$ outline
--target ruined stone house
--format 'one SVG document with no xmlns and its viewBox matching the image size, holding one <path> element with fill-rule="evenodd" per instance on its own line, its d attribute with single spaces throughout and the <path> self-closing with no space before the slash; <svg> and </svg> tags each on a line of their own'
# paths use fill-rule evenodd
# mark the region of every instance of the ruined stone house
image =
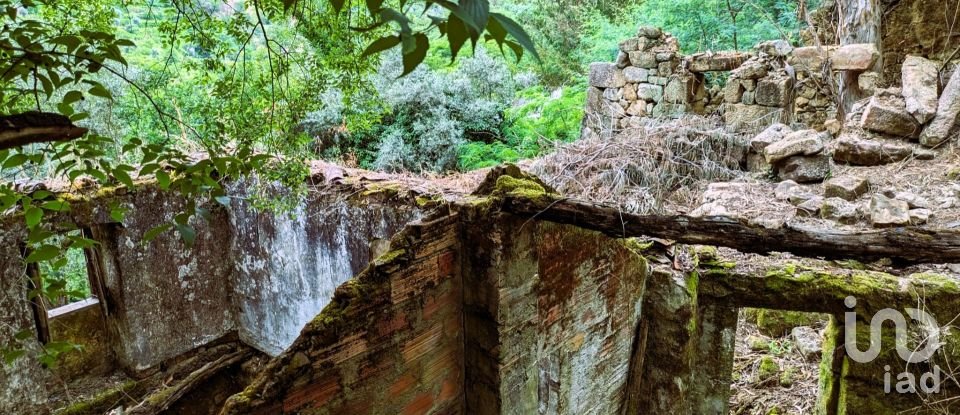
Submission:
<svg viewBox="0 0 960 415">
<path fill-rule="evenodd" d="M 915 224 L 906 200 L 896 221 L 874 229 L 816 230 L 715 215 L 642 216 L 558 195 L 538 179 L 512 166 L 495 169 L 470 193 L 331 167 L 315 170 L 307 197 L 289 214 L 260 213 L 244 203 L 245 183 L 233 183 L 234 204 L 212 208 L 210 218 L 197 224 L 197 244 L 188 250 L 174 234 L 143 244 L 144 233 L 177 213 L 185 201 L 150 184 L 79 196 L 77 207 L 57 220 L 76 225 L 100 244 L 83 252 L 93 297 L 61 308 L 45 309 L 28 302 L 32 269 L 24 264 L 25 229 L 9 217 L 0 228 L 0 337 L 13 340 L 20 332 L 28 355 L 0 368 L 0 413 L 354 414 L 534 414 L 727 414 L 738 309 L 746 307 L 831 314 L 821 354 L 817 414 L 886 414 L 923 406 L 928 395 L 884 393 L 885 366 L 899 365 L 890 328 L 882 333 L 883 353 L 871 363 L 857 363 L 845 352 L 844 312 L 861 320 L 855 335 L 862 347 L 868 339 L 870 317 L 882 308 L 904 309 L 919 304 L 944 323 L 960 312 L 958 275 L 898 266 L 882 273 L 851 262 L 885 259 L 901 264 L 960 262 L 960 232 Z M 900 73 L 907 54 L 933 57 L 930 51 L 944 45 L 943 32 L 913 31 L 919 45 L 889 42 L 891 29 L 931 13 L 931 1 L 917 0 L 890 10 L 879 43 L 794 48 L 776 41 L 760 45 L 755 54 L 725 53 L 684 57 L 663 30 L 647 28 L 622 44 L 619 62 L 592 67 L 587 112 L 595 116 L 586 133 L 600 135 L 638 123 L 635 117 L 724 110 L 727 124 L 771 123 L 767 115 L 827 131 L 829 115 L 844 105 L 816 80 L 849 76 L 869 87 L 865 73 Z M 884 164 L 916 156 L 923 144 L 903 141 L 914 132 L 885 129 L 843 141 L 842 133 L 854 133 L 896 93 L 880 88 L 828 139 L 816 131 L 787 139 L 789 126 L 777 127 L 777 138 L 750 145 L 755 167 L 783 176 L 810 171 L 815 183 L 827 177 L 810 163 Z M 722 246 L 751 253 L 787 252 L 814 259 L 804 264 L 753 262 L 709 246 Z M 59 341 L 79 342 L 85 349 L 65 354 L 52 371 L 35 359 L 43 345 Z M 728 85 L 708 89 L 702 73 L 732 71 Z M 940 393 L 948 412 L 960 388 L 948 383 Z M 115 202 L 132 212 L 118 222 L 108 212 Z M 954 337 L 944 334 L 946 357 L 957 356 Z M 893 120 L 915 117 L 904 101 Z M 79 399 L 62 396 L 76 385 L 87 385 Z M 908 368 L 919 375 L 930 370 L 930 363 Z M 929 129 L 937 114 L 915 124 Z M 935 92 L 942 101 L 948 87 L 938 85 Z M 828 204 L 823 198 L 815 203 L 819 215 Z M 843 301 L 852 295 L 858 302 L 852 309 Z M 704 204 L 723 203 L 725 195 Z"/>
</svg>

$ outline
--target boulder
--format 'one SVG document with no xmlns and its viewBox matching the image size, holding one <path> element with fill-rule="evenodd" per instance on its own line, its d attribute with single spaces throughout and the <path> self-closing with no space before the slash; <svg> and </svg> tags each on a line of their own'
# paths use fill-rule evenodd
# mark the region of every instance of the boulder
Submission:
<svg viewBox="0 0 960 415">
<path fill-rule="evenodd" d="M 788 134 L 781 140 L 775 141 L 764 148 L 764 153 L 768 163 L 775 164 L 782 160 L 792 156 L 803 155 L 809 156 L 819 153 L 824 149 L 824 145 L 816 130 L 802 130 Z"/>
<path fill-rule="evenodd" d="M 893 198 L 895 199 L 904 201 L 908 203 L 909 208 L 913 209 L 922 208 L 929 208 L 933 205 L 929 200 L 912 192 L 906 191 L 902 191 L 894 194 Z"/>
<path fill-rule="evenodd" d="M 622 93 L 622 98 L 630 102 L 636 101 L 638 98 L 636 90 L 636 85 L 628 83 L 621 89 Z"/>
<path fill-rule="evenodd" d="M 902 66 L 902 92 L 907 110 L 919 123 L 924 124 L 933 118 L 937 111 L 938 101 L 938 68 L 935 63 L 922 57 L 914 56 L 907 56 Z"/>
<path fill-rule="evenodd" d="M 751 149 L 757 153 L 763 153 L 764 149 L 771 144 L 780 141 L 794 131 L 788 126 L 781 123 L 775 123 L 765 129 L 750 141 Z"/>
<path fill-rule="evenodd" d="M 842 71 L 848 71 L 861 72 L 871 69 L 879 58 L 879 52 L 874 44 L 849 44 L 839 47 L 831 56 L 831 62 L 833 70 Z"/>
<path fill-rule="evenodd" d="M 789 180 L 793 180 L 799 183 L 806 183 L 819 182 L 825 179 L 830 173 L 830 158 L 826 154 L 823 153 L 811 156 L 796 156 L 790 157 L 782 161 L 777 164 L 777 173 L 781 179 Z"/>
<path fill-rule="evenodd" d="M 638 45 L 638 38 L 630 38 L 619 43 L 619 49 L 624 52 L 631 52 L 639 50 Z"/>
<path fill-rule="evenodd" d="M 741 102 L 742 97 L 745 90 L 739 81 L 734 78 L 729 79 L 724 87 L 723 92 L 724 102 L 733 104 Z"/>
<path fill-rule="evenodd" d="M 708 202 L 698 207 L 689 213 L 688 215 L 692 217 L 719 216 L 729 216 L 729 212 L 721 203 L 717 202 Z"/>
<path fill-rule="evenodd" d="M 838 222 L 844 224 L 855 224 L 859 219 L 858 210 L 856 205 L 838 197 L 827 197 L 823 202 L 820 209 L 821 218 Z"/>
<path fill-rule="evenodd" d="M 649 70 L 642 68 L 638 68 L 633 66 L 629 66 L 623 69 L 623 75 L 626 81 L 632 83 L 640 83 L 647 82 L 649 75 Z"/>
<path fill-rule="evenodd" d="M 758 52 L 775 57 L 786 57 L 793 51 L 793 47 L 785 40 L 772 40 L 759 43 L 754 47 Z"/>
<path fill-rule="evenodd" d="M 919 209 L 912 209 L 908 212 L 910 219 L 909 223 L 912 225 L 921 225 L 926 223 L 932 215 L 932 211 L 928 209 L 921 208 Z"/>
<path fill-rule="evenodd" d="M 768 72 L 766 65 L 755 59 L 750 59 L 736 69 L 731 72 L 732 75 L 743 80 L 758 79 L 766 76 Z"/>
<path fill-rule="evenodd" d="M 903 99 L 891 96 L 873 96 L 865 108 L 859 124 L 863 129 L 899 137 L 918 137 L 921 130 L 920 124 L 908 113 Z"/>
<path fill-rule="evenodd" d="M 791 335 L 798 350 L 805 359 L 809 360 L 816 359 L 820 356 L 822 348 L 822 338 L 818 332 L 809 326 L 801 326 L 791 329 Z"/>
<path fill-rule="evenodd" d="M 774 107 L 787 107 L 792 86 L 792 79 L 785 77 L 775 77 L 773 78 L 766 78 L 759 81 L 755 93 L 755 99 L 757 104 Z"/>
<path fill-rule="evenodd" d="M 886 143 L 862 138 L 844 133 L 832 143 L 834 147 L 833 156 L 835 161 L 854 165 L 867 166 L 872 166 L 901 161 L 911 156 L 913 152 L 909 145 Z"/>
<path fill-rule="evenodd" d="M 803 47 L 795 48 L 786 61 L 800 70 L 819 72 L 832 52 L 836 50 L 837 46 L 824 46 L 820 47 L 814 46 Z"/>
<path fill-rule="evenodd" d="M 874 94 L 878 88 L 879 78 L 879 74 L 876 72 L 866 72 L 860 74 L 857 79 L 857 83 L 864 96 L 869 96 Z"/>
<path fill-rule="evenodd" d="M 815 205 L 816 209 L 819 209 L 822 204 L 823 198 L 812 193 L 805 191 L 801 188 L 802 189 L 796 190 L 790 194 L 787 200 L 794 206 L 799 206 L 804 204 L 812 200 L 816 201 L 808 205 L 812 206 Z"/>
<path fill-rule="evenodd" d="M 601 88 L 621 88 L 626 82 L 622 72 L 614 63 L 608 63 L 596 62 L 590 64 L 590 71 L 589 80 L 590 86 Z"/>
<path fill-rule="evenodd" d="M 802 191 L 802 187 L 796 182 L 791 180 L 785 180 L 777 184 L 775 188 L 775 197 L 780 200 L 786 200 L 793 194 Z"/>
<path fill-rule="evenodd" d="M 878 228 L 887 227 L 905 226 L 910 223 L 909 207 L 907 202 L 889 198 L 881 194 L 877 194 L 872 197 L 869 208 L 870 214 L 870 219 L 873 226 Z"/>
<path fill-rule="evenodd" d="M 669 80 L 669 78 L 664 76 L 655 76 L 653 75 L 654 71 L 651 71 L 651 75 L 648 79 L 648 82 L 654 84 L 654 85 L 665 86 Z"/>
<path fill-rule="evenodd" d="M 647 115 L 646 106 L 645 102 L 641 101 L 633 102 L 626 110 L 626 114 L 633 116 L 643 116 Z"/>
<path fill-rule="evenodd" d="M 608 101 L 615 102 L 619 102 L 623 97 L 623 90 L 620 88 L 606 88 L 603 93 L 603 97 Z"/>
<path fill-rule="evenodd" d="M 654 101 L 658 102 L 662 100 L 663 94 L 663 89 L 661 86 L 649 84 L 638 84 L 636 92 L 638 98 L 643 100 L 650 101 Z"/>
<path fill-rule="evenodd" d="M 659 39 L 663 33 L 661 29 L 657 27 L 651 26 L 640 26 L 637 31 L 637 37 L 645 37 L 649 39 Z"/>
<path fill-rule="evenodd" d="M 652 52 L 644 51 L 637 51 L 633 52 L 628 52 L 630 62 L 634 66 L 642 68 L 655 68 L 658 66 L 658 62 L 656 60 L 656 53 Z"/>
<path fill-rule="evenodd" d="M 824 184 L 824 196 L 828 198 L 838 198 L 849 201 L 854 201 L 869 190 L 869 182 L 864 178 L 853 176 L 839 176 L 827 180 Z"/>
<path fill-rule="evenodd" d="M 957 121 L 960 116 L 960 70 L 956 70 L 944 88 L 939 100 L 936 114 L 931 122 L 927 126 L 920 136 L 920 141 L 922 145 L 930 147 L 937 146 L 946 140 L 951 132 L 957 126 Z"/>
<path fill-rule="evenodd" d="M 676 77 L 672 77 L 664 88 L 663 93 L 663 102 L 668 103 L 686 103 L 690 100 L 694 86 L 694 80 L 692 76 L 678 76 Z"/>
<path fill-rule="evenodd" d="M 803 217 L 817 217 L 823 204 L 823 198 L 819 196 L 813 196 L 807 200 L 801 203 L 797 204 L 797 215 Z"/>
</svg>

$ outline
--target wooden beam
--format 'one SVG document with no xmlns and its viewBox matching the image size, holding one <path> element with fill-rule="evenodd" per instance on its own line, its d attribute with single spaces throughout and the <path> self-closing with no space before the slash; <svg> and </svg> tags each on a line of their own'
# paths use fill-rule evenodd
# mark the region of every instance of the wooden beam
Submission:
<svg viewBox="0 0 960 415">
<path fill-rule="evenodd" d="M 29 144 L 46 142 L 67 141 L 81 137 L 89 131 L 85 128 L 76 126 L 66 117 L 60 114 L 39 112 L 26 112 L 26 113 L 4 116 L 0 116 L 0 150 L 21 147 Z"/>
<path fill-rule="evenodd" d="M 623 212 L 616 208 L 595 203 L 567 199 L 529 198 L 506 194 L 501 208 L 506 212 L 559 223 L 570 224 L 604 233 L 619 238 L 646 236 L 673 240 L 679 243 L 723 246 L 751 253 L 789 252 L 800 256 L 869 261 L 885 258 L 911 263 L 960 263 L 960 231 L 906 227 L 857 232 L 808 228 L 786 225 L 776 228 L 766 228 L 741 219 L 720 216 L 696 217 L 681 215 L 639 215 Z"/>
</svg>

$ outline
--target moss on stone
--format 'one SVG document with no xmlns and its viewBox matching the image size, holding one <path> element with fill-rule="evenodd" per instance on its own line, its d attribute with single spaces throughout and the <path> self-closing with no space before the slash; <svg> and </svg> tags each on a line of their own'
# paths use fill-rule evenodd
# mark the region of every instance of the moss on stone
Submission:
<svg viewBox="0 0 960 415">
<path fill-rule="evenodd" d="M 779 380 L 779 384 L 784 387 L 790 387 L 795 383 L 797 375 L 797 369 L 792 366 L 787 366 L 780 375 Z"/>
<path fill-rule="evenodd" d="M 758 374 L 758 380 L 763 381 L 775 377 L 779 374 L 780 370 L 780 366 L 779 365 L 772 356 L 763 356 L 760 361 L 757 374 Z"/>
<path fill-rule="evenodd" d="M 406 250 L 402 249 L 396 249 L 387 252 L 378 257 L 374 261 L 375 266 L 383 266 L 387 264 L 391 263 L 402 256 L 406 254 Z"/>
</svg>

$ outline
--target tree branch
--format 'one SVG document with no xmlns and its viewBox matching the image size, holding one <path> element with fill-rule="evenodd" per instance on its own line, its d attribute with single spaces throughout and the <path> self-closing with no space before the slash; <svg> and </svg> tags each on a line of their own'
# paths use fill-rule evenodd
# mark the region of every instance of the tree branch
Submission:
<svg viewBox="0 0 960 415">
<path fill-rule="evenodd" d="M 0 116 L 0 150 L 22 147 L 29 144 L 47 142 L 69 141 L 81 137 L 89 131 L 85 128 L 76 126 L 66 117 L 59 114 L 32 111 L 20 114 L 5 116 Z"/>
</svg>

